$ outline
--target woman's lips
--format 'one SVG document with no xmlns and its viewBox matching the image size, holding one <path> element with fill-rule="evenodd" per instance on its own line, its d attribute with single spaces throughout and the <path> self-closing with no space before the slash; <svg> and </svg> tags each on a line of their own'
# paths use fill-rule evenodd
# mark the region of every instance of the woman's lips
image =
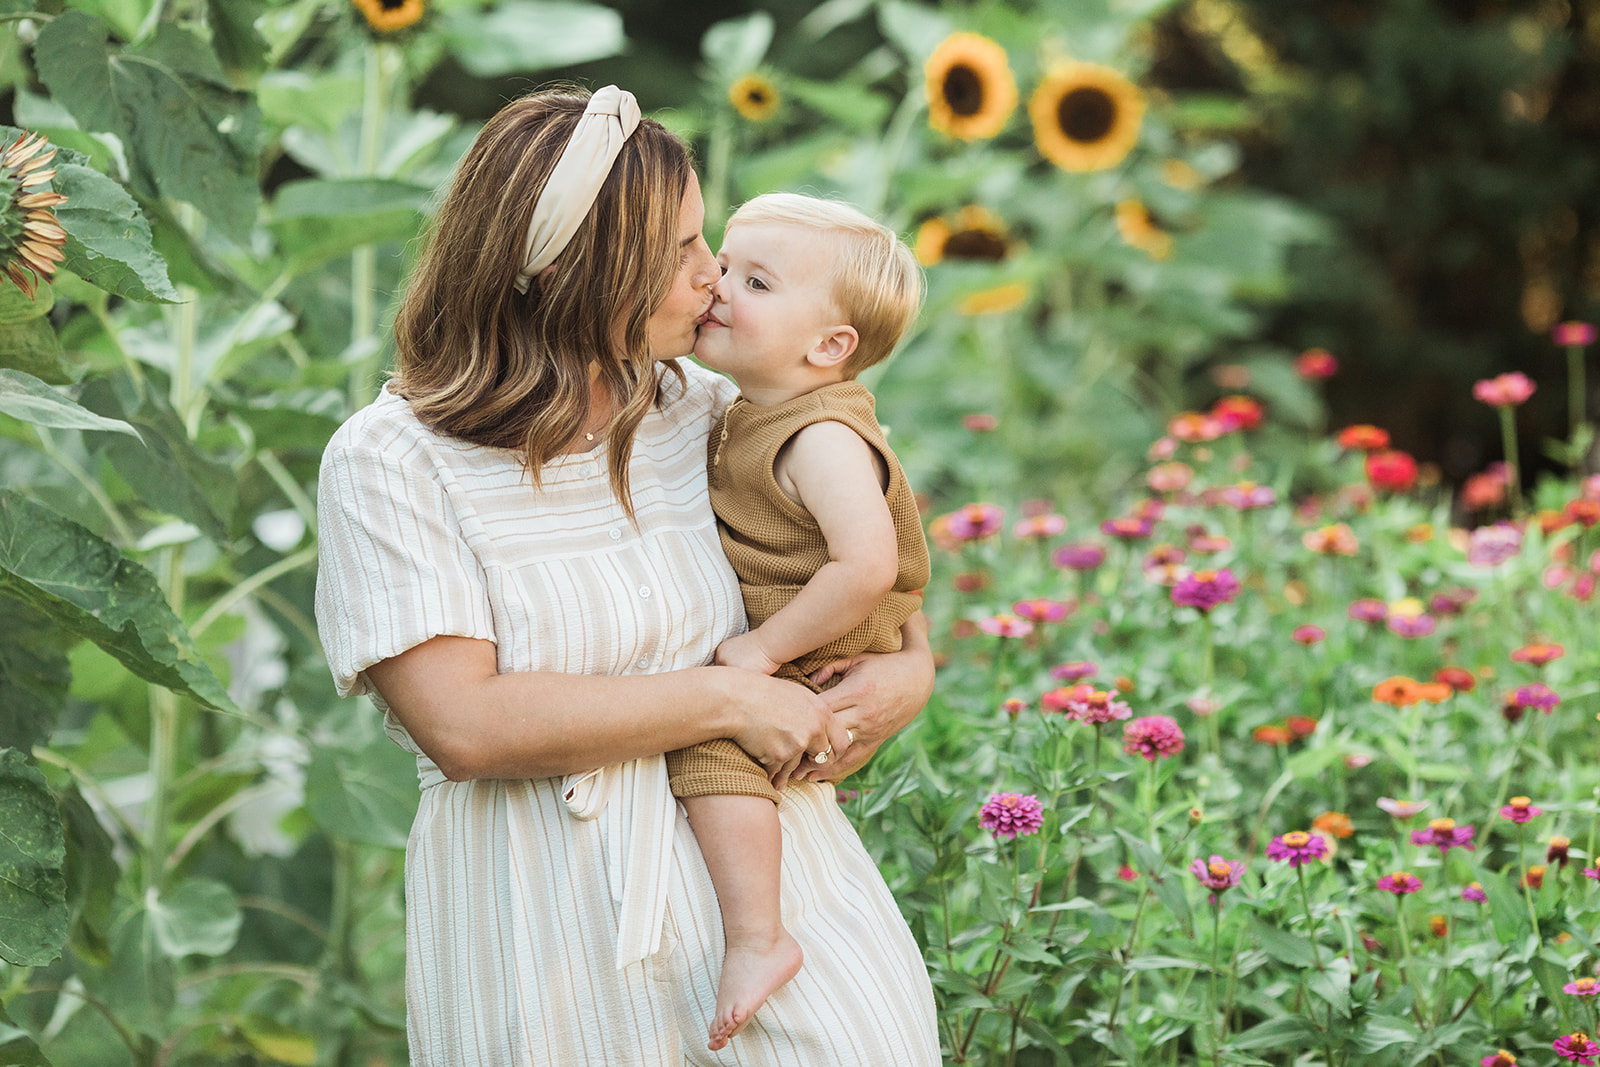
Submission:
<svg viewBox="0 0 1600 1067">
<path fill-rule="evenodd" d="M 712 309 L 708 308 L 698 320 L 697 327 L 704 327 L 710 325 L 721 326 L 725 326 L 726 324 L 717 319 L 712 313 Z"/>
</svg>

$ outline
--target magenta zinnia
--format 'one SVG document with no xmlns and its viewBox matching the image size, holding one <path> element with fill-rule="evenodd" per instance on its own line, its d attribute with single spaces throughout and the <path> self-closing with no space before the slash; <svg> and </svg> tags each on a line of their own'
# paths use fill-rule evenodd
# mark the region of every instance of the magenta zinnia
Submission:
<svg viewBox="0 0 1600 1067">
<path fill-rule="evenodd" d="M 1580 1031 L 1572 1034 L 1557 1038 L 1552 1044 L 1554 1051 L 1564 1059 L 1578 1063 L 1587 1067 L 1595 1067 L 1597 1055 L 1600 1055 L 1600 1045 Z"/>
<path fill-rule="evenodd" d="M 1065 619 L 1075 607 L 1074 603 L 1039 597 L 1015 602 L 1012 609 L 1016 615 L 1035 623 L 1056 622 Z"/>
<path fill-rule="evenodd" d="M 1043 810 L 1037 796 L 1011 793 L 997 793 L 990 796 L 980 809 L 980 826 L 993 832 L 997 839 L 1010 839 L 1020 835 L 1029 835 L 1039 832 L 1043 822 Z"/>
<path fill-rule="evenodd" d="M 1139 755 L 1150 761 L 1174 755 L 1184 749 L 1184 733 L 1175 721 L 1168 716 L 1154 715 L 1135 719 L 1126 726 L 1124 736 L 1124 752 Z"/>
<path fill-rule="evenodd" d="M 1521 405 L 1534 393 L 1536 386 L 1528 377 L 1520 372 L 1509 372 L 1490 379 L 1480 380 L 1475 383 L 1473 389 L 1474 398 L 1492 407 L 1506 407 Z"/>
<path fill-rule="evenodd" d="M 1030 621 L 1010 615 L 1003 614 L 984 618 L 978 622 L 979 629 L 985 633 L 1003 638 L 1017 638 L 1024 637 L 1033 632 L 1034 626 Z"/>
<path fill-rule="evenodd" d="M 964 506 L 946 517 L 948 533 L 960 540 L 974 540 L 990 536 L 1002 527 L 1004 511 L 996 505 L 984 503 L 973 503 Z"/>
<path fill-rule="evenodd" d="M 1548 716 L 1559 703 L 1561 699 L 1557 693 L 1542 683 L 1533 683 L 1519 687 L 1511 693 L 1508 702 L 1520 708 L 1536 707 L 1540 709 Z"/>
<path fill-rule="evenodd" d="M 1418 892 L 1422 886 L 1421 880 L 1408 872 L 1398 871 L 1380 878 L 1377 883 L 1377 888 L 1390 892 L 1398 896 Z"/>
<path fill-rule="evenodd" d="M 1052 555 L 1052 561 L 1056 566 L 1077 571 L 1085 571 L 1097 568 L 1104 562 L 1106 553 L 1104 547 L 1091 543 L 1074 543 L 1057 548 Z"/>
<path fill-rule="evenodd" d="M 1487 900 L 1487 896 L 1480 883 L 1475 881 L 1470 883 L 1462 889 L 1461 898 L 1465 901 L 1478 903 L 1482 903 Z"/>
<path fill-rule="evenodd" d="M 1215 893 L 1220 893 L 1238 885 L 1246 868 L 1243 862 L 1225 860 L 1221 855 L 1212 854 L 1208 861 L 1194 860 L 1189 869 L 1203 886 Z"/>
<path fill-rule="evenodd" d="M 1180 577 L 1171 590 L 1171 599 L 1175 605 L 1193 607 L 1203 612 L 1209 612 L 1220 604 L 1232 601 L 1239 594 L 1241 587 L 1238 580 L 1230 569 L 1224 568 L 1219 570 L 1197 570 Z"/>
<path fill-rule="evenodd" d="M 1519 796 L 1510 798 L 1509 803 L 1500 809 L 1499 814 L 1504 818 L 1518 824 L 1526 823 L 1533 818 L 1543 814 L 1542 809 L 1532 805 L 1531 799 L 1525 796 Z"/>
<path fill-rule="evenodd" d="M 1425 846 L 1429 845 L 1438 846 L 1442 857 L 1452 848 L 1460 847 L 1469 850 L 1474 850 L 1473 838 L 1475 831 L 1473 825 L 1457 826 L 1453 819 L 1440 818 L 1430 821 L 1426 829 L 1412 831 L 1411 836 L 1413 844 Z"/>
<path fill-rule="evenodd" d="M 1563 992 L 1573 995 L 1584 996 L 1592 996 L 1600 994 L 1600 982 L 1592 977 L 1582 977 L 1563 985 Z"/>
<path fill-rule="evenodd" d="M 1065 717 L 1092 725 L 1097 725 L 1116 720 L 1125 720 L 1131 718 L 1131 708 L 1127 703 L 1116 700 L 1117 690 L 1100 691 L 1087 684 L 1081 684 L 1076 686 L 1064 687 L 1046 695 L 1046 701 L 1054 704 L 1057 699 Z M 1055 694 L 1061 695 L 1052 700 Z"/>
<path fill-rule="evenodd" d="M 1051 668 L 1050 673 L 1051 678 L 1060 681 L 1074 682 L 1094 676 L 1097 672 L 1097 665 L 1088 661 L 1068 661 Z"/>
<path fill-rule="evenodd" d="M 1268 845 L 1265 851 L 1268 858 L 1280 862 L 1286 862 L 1292 867 L 1297 867 L 1313 859 L 1319 859 L 1327 854 L 1328 848 L 1326 841 L 1322 836 L 1302 831 L 1293 831 L 1274 838 Z"/>
</svg>

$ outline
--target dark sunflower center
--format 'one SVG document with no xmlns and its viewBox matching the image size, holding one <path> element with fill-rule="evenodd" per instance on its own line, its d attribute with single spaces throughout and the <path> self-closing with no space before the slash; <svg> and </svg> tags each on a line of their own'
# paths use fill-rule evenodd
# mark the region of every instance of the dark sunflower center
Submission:
<svg viewBox="0 0 1600 1067">
<path fill-rule="evenodd" d="M 757 87 L 753 87 L 746 90 L 746 99 L 750 105 L 759 107 L 767 104 L 769 99 L 767 92 L 763 88 Z"/>
<path fill-rule="evenodd" d="M 1112 129 L 1117 115 L 1116 105 L 1109 95 L 1101 89 L 1085 87 L 1072 90 L 1063 96 L 1057 107 L 1057 119 L 1062 133 L 1071 141 L 1094 144 L 1104 138 Z"/>
<path fill-rule="evenodd" d="M 1001 236 L 991 231 L 980 229 L 964 229 L 953 232 L 944 244 L 944 253 L 947 258 L 998 261 L 1004 259 L 1008 251 L 1006 242 Z"/>
<path fill-rule="evenodd" d="M 954 113 L 964 117 L 976 114 L 981 110 L 983 102 L 983 81 L 976 72 L 969 67 L 956 66 L 951 68 L 944 78 L 942 89 L 944 100 Z"/>
<path fill-rule="evenodd" d="M 396 11 L 405 7 L 410 0 L 379 0 L 379 5 L 385 12 Z"/>
</svg>

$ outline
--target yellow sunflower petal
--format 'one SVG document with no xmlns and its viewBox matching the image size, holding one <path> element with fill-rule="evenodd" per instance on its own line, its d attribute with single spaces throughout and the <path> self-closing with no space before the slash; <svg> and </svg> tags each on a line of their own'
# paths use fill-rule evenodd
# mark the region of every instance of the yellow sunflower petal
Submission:
<svg viewBox="0 0 1600 1067">
<path fill-rule="evenodd" d="M 973 293 L 964 298 L 958 306 L 959 312 L 970 316 L 1002 313 L 1020 307 L 1027 299 L 1031 292 L 1031 287 L 1025 282 L 1011 282 Z"/>
<path fill-rule="evenodd" d="M 951 35 L 937 47 L 927 61 L 924 68 L 930 127 L 964 141 L 992 137 L 1001 131 L 1017 105 L 1018 92 L 1004 48 L 995 41 L 976 33 L 960 32 Z"/>
<path fill-rule="evenodd" d="M 425 0 L 351 0 L 373 29 L 381 33 L 391 33 L 412 26 L 422 18 L 425 10 Z"/>
<path fill-rule="evenodd" d="M 943 259 L 945 246 L 952 232 L 949 225 L 942 217 L 932 217 L 920 224 L 916 235 L 914 251 L 920 264 L 924 266 L 933 266 Z"/>
<path fill-rule="evenodd" d="M 1120 163 L 1137 143 L 1146 100 L 1140 90 L 1121 73 L 1099 64 L 1068 63 L 1051 70 L 1035 91 L 1028 105 L 1039 153 L 1064 170 L 1079 172 L 1108 169 Z"/>
</svg>

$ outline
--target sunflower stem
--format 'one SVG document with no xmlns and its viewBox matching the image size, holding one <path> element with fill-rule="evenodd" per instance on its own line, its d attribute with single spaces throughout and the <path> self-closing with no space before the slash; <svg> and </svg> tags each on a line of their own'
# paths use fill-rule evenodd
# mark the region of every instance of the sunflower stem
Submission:
<svg viewBox="0 0 1600 1067">
<path fill-rule="evenodd" d="M 373 294 L 376 271 L 376 247 L 368 243 L 353 250 L 351 262 L 351 348 L 360 353 L 351 370 L 348 387 L 349 408 L 353 411 L 368 402 L 372 380 L 378 368 L 378 345 L 373 343 L 364 351 L 360 346 L 369 344 L 375 332 L 375 312 Z M 367 42 L 364 54 L 364 75 L 358 170 L 359 176 L 368 177 L 376 174 L 381 153 L 389 91 L 388 68 L 391 62 L 390 46 L 380 42 Z"/>
<path fill-rule="evenodd" d="M 920 86 L 914 83 L 901 102 L 892 118 L 881 143 L 883 147 L 881 162 L 876 169 L 877 178 L 862 207 L 867 213 L 876 217 L 882 214 L 896 168 L 912 132 L 917 117 L 926 102 Z"/>
<path fill-rule="evenodd" d="M 733 116 L 729 112 L 719 109 L 713 121 L 709 136 L 706 167 L 706 194 L 704 198 L 707 229 L 721 230 L 729 215 L 729 176 L 734 130 Z"/>
<path fill-rule="evenodd" d="M 1512 405 L 1502 404 L 1497 407 L 1499 418 L 1513 517 L 1521 516 L 1523 509 L 1523 504 L 1521 492 L 1520 466 L 1518 461 L 1515 422 L 1515 410 Z"/>
<path fill-rule="evenodd" d="M 1568 395 L 1570 432 L 1574 447 L 1583 440 L 1582 431 L 1587 421 L 1587 416 L 1584 346 L 1578 345 L 1566 345 L 1568 368 Z M 1575 447 L 1568 459 L 1575 474 L 1581 472 L 1584 458 Z"/>
</svg>

